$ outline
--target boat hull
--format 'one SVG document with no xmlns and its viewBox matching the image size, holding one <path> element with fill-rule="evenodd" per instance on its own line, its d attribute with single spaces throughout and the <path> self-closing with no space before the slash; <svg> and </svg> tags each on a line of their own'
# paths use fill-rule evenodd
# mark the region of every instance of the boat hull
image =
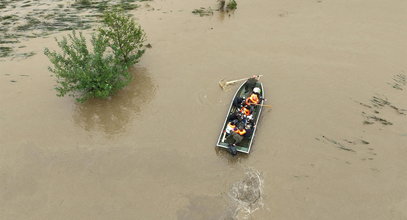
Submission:
<svg viewBox="0 0 407 220">
<path fill-rule="evenodd" d="M 229 136 L 226 132 L 226 128 L 229 121 L 228 119 L 239 110 L 238 108 L 233 105 L 233 101 L 238 97 L 248 97 L 251 93 L 253 88 L 247 88 L 246 82 L 242 84 L 236 92 L 231 102 L 222 128 L 217 142 L 216 146 L 223 148 L 228 149 L 230 145 Z M 235 145 L 238 152 L 249 154 L 250 152 L 258 125 L 259 120 L 262 110 L 263 99 L 261 99 L 260 105 L 255 106 L 253 113 L 253 120 L 255 123 L 253 127 L 253 130 L 251 134 L 243 137 L 242 141 Z M 257 82 L 255 86 L 261 89 L 260 97 L 262 98 L 264 97 L 264 91 L 263 86 L 261 82 Z"/>
</svg>

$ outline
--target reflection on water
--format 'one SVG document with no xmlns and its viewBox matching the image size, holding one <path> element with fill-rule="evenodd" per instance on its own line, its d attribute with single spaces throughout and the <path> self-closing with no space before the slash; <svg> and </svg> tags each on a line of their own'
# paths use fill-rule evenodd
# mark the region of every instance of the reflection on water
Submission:
<svg viewBox="0 0 407 220">
<path fill-rule="evenodd" d="M 125 129 L 125 125 L 134 117 L 141 114 L 144 106 L 154 98 L 156 91 L 156 86 L 148 74 L 148 71 L 144 68 L 137 67 L 129 70 L 133 75 L 133 81 L 126 87 L 113 96 L 105 100 L 97 99 L 89 100 L 85 103 L 77 103 L 75 111 L 73 115 L 74 122 L 81 127 L 88 131 L 102 131 L 107 134 L 115 134 L 123 132 Z"/>
<path fill-rule="evenodd" d="M 221 12 L 217 13 L 217 15 L 218 21 L 223 22 L 227 13 L 224 12 Z"/>
</svg>

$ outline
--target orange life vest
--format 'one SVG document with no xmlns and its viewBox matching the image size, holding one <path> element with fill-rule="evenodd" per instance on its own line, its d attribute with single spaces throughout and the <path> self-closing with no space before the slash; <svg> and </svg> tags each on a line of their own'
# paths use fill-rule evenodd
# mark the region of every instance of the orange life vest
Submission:
<svg viewBox="0 0 407 220">
<path fill-rule="evenodd" d="M 240 111 L 242 113 L 246 115 L 247 116 L 249 116 L 251 114 L 249 109 L 245 108 L 247 107 L 242 107 Z"/>
<path fill-rule="evenodd" d="M 253 104 L 257 104 L 259 103 L 259 99 L 257 94 L 253 94 L 248 98 L 246 100 L 246 104 L 249 105 Z"/>
<path fill-rule="evenodd" d="M 232 125 L 229 121 L 228 126 L 233 130 L 235 130 L 236 126 L 237 125 Z"/>
<path fill-rule="evenodd" d="M 238 129 L 234 131 L 236 133 L 240 135 L 244 135 L 246 132 L 246 130 L 244 129 L 240 130 Z"/>
</svg>

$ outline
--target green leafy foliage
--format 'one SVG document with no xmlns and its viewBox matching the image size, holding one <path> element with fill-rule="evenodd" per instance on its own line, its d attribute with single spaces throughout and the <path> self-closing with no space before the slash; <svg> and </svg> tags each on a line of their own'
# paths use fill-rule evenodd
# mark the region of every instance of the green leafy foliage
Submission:
<svg viewBox="0 0 407 220">
<path fill-rule="evenodd" d="M 226 6 L 227 9 L 229 10 L 233 10 L 237 9 L 237 2 L 234 0 L 230 0 Z"/>
<path fill-rule="evenodd" d="M 121 12 L 115 11 L 109 11 L 104 14 L 103 21 L 104 25 L 99 29 L 100 34 L 107 39 L 110 48 L 112 48 L 114 54 L 121 62 L 127 66 L 129 66 L 137 62 L 144 52 L 142 48 L 146 37 L 144 32 L 141 27 L 137 25 L 135 21 L 126 15 Z"/>
<path fill-rule="evenodd" d="M 100 28 L 98 32 L 92 35 L 91 43 L 92 49 L 88 48 L 85 37 L 80 33 L 78 34 L 74 31 L 60 41 L 57 40 L 58 46 L 62 49 L 62 54 L 52 51 L 46 48 L 44 52 L 54 66 L 48 69 L 54 73 L 57 79 L 57 84 L 56 88 L 58 97 L 68 95 L 75 97 L 77 101 L 83 102 L 91 98 L 106 98 L 125 86 L 131 81 L 131 76 L 128 71 L 129 67 L 139 61 L 144 52 L 141 48 L 145 39 L 145 35 L 142 29 L 129 17 L 120 12 L 106 12 L 104 19 L 104 26 Z"/>
</svg>

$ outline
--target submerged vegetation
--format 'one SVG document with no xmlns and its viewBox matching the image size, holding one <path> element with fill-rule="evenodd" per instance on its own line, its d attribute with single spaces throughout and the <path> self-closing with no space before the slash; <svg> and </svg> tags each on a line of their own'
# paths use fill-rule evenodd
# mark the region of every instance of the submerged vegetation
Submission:
<svg viewBox="0 0 407 220">
<path fill-rule="evenodd" d="M 137 3 L 145 0 L 57 0 L 49 1 L 27 0 L 0 0 L 0 47 L 9 49 L 0 51 L 0 57 L 22 57 L 17 52 L 20 45 L 13 45 L 21 42 L 21 39 L 33 38 L 45 36 L 58 31 L 75 30 L 83 30 L 91 28 L 93 24 L 99 21 L 104 12 L 110 8 L 119 8 L 125 11 L 133 10 L 139 7 Z"/>
<path fill-rule="evenodd" d="M 218 0 L 218 4 L 217 8 L 219 8 L 215 11 L 226 12 L 234 11 L 236 8 L 237 10 L 237 2 L 234 0 L 230 0 L 226 5 L 226 0 Z M 201 17 L 206 16 L 210 16 L 214 13 L 211 7 L 207 8 L 203 7 L 198 8 L 200 9 L 195 9 L 191 12 L 194 14 L 200 15 Z"/>
<path fill-rule="evenodd" d="M 197 14 L 201 16 L 202 18 L 202 16 L 206 16 L 213 15 L 213 11 L 210 7 L 208 8 L 201 7 L 201 8 L 193 10 L 192 12 L 193 14 Z"/>
<path fill-rule="evenodd" d="M 142 48 L 145 37 L 144 31 L 137 25 L 135 21 L 122 12 L 114 11 L 109 11 L 104 14 L 103 21 L 103 26 L 95 33 L 93 33 L 91 41 L 92 48 L 88 48 L 85 37 L 81 33 L 77 34 L 74 30 L 68 37 L 64 37 L 61 41 L 56 40 L 63 53 L 61 54 L 51 51 L 47 47 L 44 52 L 54 66 L 48 69 L 55 74 L 58 84 L 56 88 L 58 97 L 68 95 L 76 98 L 77 101 L 83 102 L 91 98 L 106 98 L 125 86 L 130 82 L 132 77 L 128 71 L 129 67 L 138 62 L 144 51 Z"/>
<path fill-rule="evenodd" d="M 137 62 L 144 52 L 142 49 L 143 43 L 146 37 L 144 31 L 136 23 L 132 18 L 121 13 L 113 12 L 108 12 L 104 14 L 103 22 L 103 26 L 98 30 L 101 36 L 108 41 L 107 42 L 108 46 L 111 48 L 114 55 L 118 60 L 122 64 L 128 67 L 132 65 Z"/>
<path fill-rule="evenodd" d="M 237 9 L 237 2 L 234 0 L 230 0 L 226 6 L 226 9 L 229 10 L 233 10 Z"/>
<path fill-rule="evenodd" d="M 10 47 L 0 47 L 0 57 L 5 57 L 10 56 L 8 55 L 12 52 L 12 48 Z"/>
</svg>

